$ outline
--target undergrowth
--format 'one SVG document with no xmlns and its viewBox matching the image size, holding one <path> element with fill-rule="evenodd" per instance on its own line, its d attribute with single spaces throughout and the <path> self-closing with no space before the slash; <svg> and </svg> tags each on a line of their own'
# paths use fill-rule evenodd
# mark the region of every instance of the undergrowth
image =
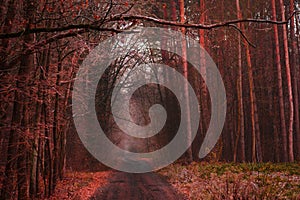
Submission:
<svg viewBox="0 0 300 200">
<path fill-rule="evenodd" d="M 169 182 L 189 199 L 300 199 L 300 167 L 299 163 L 281 163 L 277 164 L 271 163 L 258 163 L 260 164 L 244 163 L 239 164 L 233 163 L 198 163 L 194 162 L 189 165 L 183 165 L 179 163 L 172 164 L 158 172 L 167 178 Z"/>
</svg>

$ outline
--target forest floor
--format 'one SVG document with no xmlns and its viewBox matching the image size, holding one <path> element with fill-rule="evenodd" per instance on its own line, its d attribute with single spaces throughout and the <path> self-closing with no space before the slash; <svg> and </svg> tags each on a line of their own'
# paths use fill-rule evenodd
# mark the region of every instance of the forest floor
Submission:
<svg viewBox="0 0 300 200">
<path fill-rule="evenodd" d="M 63 180 L 59 181 L 55 189 L 55 191 L 53 195 L 52 194 L 50 198 L 45 198 L 45 200 L 71 200 L 88 200 L 96 191 L 99 188 L 105 187 L 112 174 L 112 171 L 92 172 L 77 172 L 67 171 L 67 172 L 64 177 Z"/>
<path fill-rule="evenodd" d="M 245 163 L 240 164 L 226 163 L 198 163 L 194 162 L 189 165 L 183 165 L 179 163 L 172 164 L 165 168 L 159 171 L 159 174 L 165 176 L 170 184 L 186 197 L 189 199 L 270 199 L 291 199 L 300 200 L 300 163 L 282 163 L 278 164 L 268 163 L 257 164 Z"/>
<path fill-rule="evenodd" d="M 48 200 L 61 199 L 86 200 L 89 199 L 93 200 L 98 199 L 104 200 L 109 199 L 188 199 L 272 199 L 300 199 L 300 167 L 299 163 L 270 164 L 272 163 L 256 164 L 210 163 L 198 163 L 194 162 L 189 165 L 185 165 L 178 163 L 172 164 L 156 173 L 136 174 L 131 174 L 120 172 L 112 171 L 94 172 L 68 172 L 63 180 L 59 182 L 53 196 Z"/>
</svg>

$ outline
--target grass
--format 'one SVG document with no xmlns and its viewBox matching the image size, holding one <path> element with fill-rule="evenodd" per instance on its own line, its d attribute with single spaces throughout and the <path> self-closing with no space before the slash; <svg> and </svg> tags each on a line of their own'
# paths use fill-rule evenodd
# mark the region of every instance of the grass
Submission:
<svg viewBox="0 0 300 200">
<path fill-rule="evenodd" d="M 194 162 L 189 165 L 184 165 L 177 163 L 171 165 L 159 171 L 159 173 L 167 178 L 169 182 L 189 199 L 300 199 L 300 167 L 299 163 L 281 163 L 277 164 L 271 163 L 261 163 L 257 164 L 249 163 L 243 163 L 239 164 L 235 163 L 198 163 Z"/>
</svg>

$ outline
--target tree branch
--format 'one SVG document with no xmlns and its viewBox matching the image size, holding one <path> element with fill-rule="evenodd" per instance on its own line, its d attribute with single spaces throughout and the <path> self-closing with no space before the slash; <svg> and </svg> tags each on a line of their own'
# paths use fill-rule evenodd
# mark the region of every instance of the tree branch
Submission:
<svg viewBox="0 0 300 200">
<path fill-rule="evenodd" d="M 0 39 L 10 38 L 14 38 L 30 34 L 39 33 L 46 33 L 61 32 L 69 30 L 79 29 L 83 29 L 99 31 L 114 32 L 119 33 L 123 31 L 111 28 L 103 28 L 101 27 L 88 24 L 73 24 L 75 25 L 70 25 L 62 27 L 48 28 L 39 28 L 25 29 L 21 31 L 12 33 L 0 33 Z"/>
<path fill-rule="evenodd" d="M 165 20 L 141 15 L 121 15 L 113 16 L 107 19 L 106 18 L 106 22 L 110 22 L 124 20 L 139 20 L 153 22 L 157 24 L 174 26 L 181 27 L 197 29 L 207 29 L 207 30 L 221 27 L 230 26 L 240 23 L 248 23 L 246 22 L 275 24 L 280 25 L 287 24 L 294 15 L 300 11 L 294 11 L 287 19 L 286 21 L 280 21 L 261 19 L 254 19 L 252 18 L 232 20 L 213 24 L 195 24 L 183 23 L 172 21 Z M 125 30 L 116 29 L 100 27 L 96 25 L 90 24 L 75 24 L 62 27 L 52 27 L 48 28 L 44 27 L 40 28 L 25 29 L 21 31 L 17 32 L 7 33 L 0 33 L 0 39 L 10 38 L 14 38 L 30 34 L 39 33 L 47 33 L 60 32 L 69 30 L 80 29 L 85 29 L 99 31 L 103 31 L 119 33 Z M 245 39 L 245 35 L 241 31 L 237 29 L 242 35 Z M 236 26 L 232 26 L 235 28 L 236 30 Z"/>
<path fill-rule="evenodd" d="M 249 40 L 240 28 L 234 24 L 230 24 L 227 26 L 232 27 L 240 33 L 241 35 L 249 45 L 255 48 L 256 48 L 256 45 L 255 45 L 250 41 Z"/>
<path fill-rule="evenodd" d="M 287 24 L 293 16 L 297 13 L 299 13 L 299 11 L 295 11 L 284 21 L 280 21 L 261 19 L 255 19 L 251 18 L 241 19 L 231 20 L 223 22 L 212 24 L 195 24 L 183 23 L 172 21 L 165 20 L 141 15 L 131 15 L 115 16 L 109 19 L 109 21 L 130 20 L 141 20 L 146 21 L 153 22 L 157 24 L 174 26 L 187 28 L 202 29 L 212 29 L 227 26 L 229 26 L 233 24 L 244 23 L 250 22 L 257 23 L 262 23 L 275 24 L 280 25 Z"/>
</svg>

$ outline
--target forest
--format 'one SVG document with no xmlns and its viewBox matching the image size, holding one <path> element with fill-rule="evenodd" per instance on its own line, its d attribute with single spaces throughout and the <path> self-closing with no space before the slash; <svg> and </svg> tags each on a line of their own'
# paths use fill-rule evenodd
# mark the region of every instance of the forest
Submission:
<svg viewBox="0 0 300 200">
<path fill-rule="evenodd" d="M 296 0 L 231 0 L 75 0 L 0 0 L 0 169 L 0 199 L 215 199 L 300 199 L 300 2 Z"/>
</svg>

